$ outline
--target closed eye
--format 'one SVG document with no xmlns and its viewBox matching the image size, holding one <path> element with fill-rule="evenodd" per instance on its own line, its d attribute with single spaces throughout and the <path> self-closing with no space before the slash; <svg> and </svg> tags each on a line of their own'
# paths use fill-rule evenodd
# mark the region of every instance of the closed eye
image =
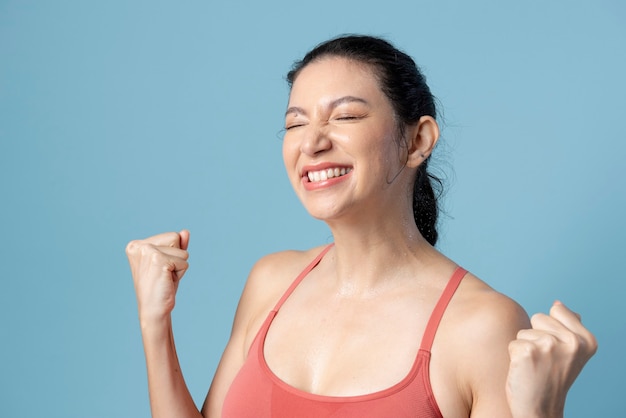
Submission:
<svg viewBox="0 0 626 418">
<path fill-rule="evenodd" d="M 362 119 L 365 117 L 362 115 L 341 115 L 334 118 L 335 120 L 344 121 L 353 121 Z"/>
<path fill-rule="evenodd" d="M 302 123 L 299 124 L 295 124 L 287 125 L 285 128 L 285 130 L 292 130 L 292 129 L 300 127 L 306 125 Z"/>
</svg>

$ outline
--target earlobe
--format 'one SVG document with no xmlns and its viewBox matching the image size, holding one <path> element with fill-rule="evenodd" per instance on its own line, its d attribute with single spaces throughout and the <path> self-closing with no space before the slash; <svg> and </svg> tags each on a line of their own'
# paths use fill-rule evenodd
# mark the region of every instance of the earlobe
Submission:
<svg viewBox="0 0 626 418">
<path fill-rule="evenodd" d="M 418 166 L 429 157 L 435 147 L 439 137 L 439 128 L 435 119 L 430 116 L 422 116 L 416 124 L 411 126 L 407 131 L 408 136 L 407 139 L 409 145 L 407 159 L 407 166 L 413 168 Z"/>
</svg>

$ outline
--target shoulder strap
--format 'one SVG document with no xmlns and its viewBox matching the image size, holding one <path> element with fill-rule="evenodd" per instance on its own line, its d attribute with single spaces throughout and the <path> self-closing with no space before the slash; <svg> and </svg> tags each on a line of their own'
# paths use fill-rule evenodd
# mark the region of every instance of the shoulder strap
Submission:
<svg viewBox="0 0 626 418">
<path fill-rule="evenodd" d="M 428 321 L 422 340 L 420 349 L 430 351 L 438 327 L 445 311 L 456 290 L 467 271 L 461 267 L 457 267 L 441 295 Z"/>
<path fill-rule="evenodd" d="M 324 248 L 309 265 L 308 264 L 305 268 L 296 278 L 277 303 L 275 306 L 273 311 L 277 312 L 282 305 L 308 273 L 317 266 L 326 253 L 331 249 L 334 244 L 335 243 L 331 243 Z"/>
</svg>

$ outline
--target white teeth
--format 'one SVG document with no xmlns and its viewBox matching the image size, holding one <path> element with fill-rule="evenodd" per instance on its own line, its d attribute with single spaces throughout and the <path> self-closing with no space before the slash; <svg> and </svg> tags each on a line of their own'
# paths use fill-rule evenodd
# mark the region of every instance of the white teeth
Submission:
<svg viewBox="0 0 626 418">
<path fill-rule="evenodd" d="M 336 177 L 342 176 L 350 172 L 352 170 L 349 168 L 332 168 L 324 170 L 316 171 L 309 171 L 307 174 L 310 182 L 317 182 L 322 181 Z"/>
</svg>

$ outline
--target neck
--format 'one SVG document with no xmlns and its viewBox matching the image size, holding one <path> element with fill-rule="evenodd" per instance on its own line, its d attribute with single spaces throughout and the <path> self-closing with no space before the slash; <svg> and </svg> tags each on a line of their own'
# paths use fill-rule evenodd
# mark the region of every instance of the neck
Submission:
<svg viewBox="0 0 626 418">
<path fill-rule="evenodd" d="M 355 219 L 348 223 L 344 220 L 328 221 L 335 243 L 334 260 L 335 272 L 340 292 L 356 296 L 379 291 L 406 279 L 414 280 L 418 273 L 432 263 L 440 255 L 422 236 L 411 216 L 397 217 L 387 215 L 378 217 L 376 222 L 359 222 Z"/>
</svg>

